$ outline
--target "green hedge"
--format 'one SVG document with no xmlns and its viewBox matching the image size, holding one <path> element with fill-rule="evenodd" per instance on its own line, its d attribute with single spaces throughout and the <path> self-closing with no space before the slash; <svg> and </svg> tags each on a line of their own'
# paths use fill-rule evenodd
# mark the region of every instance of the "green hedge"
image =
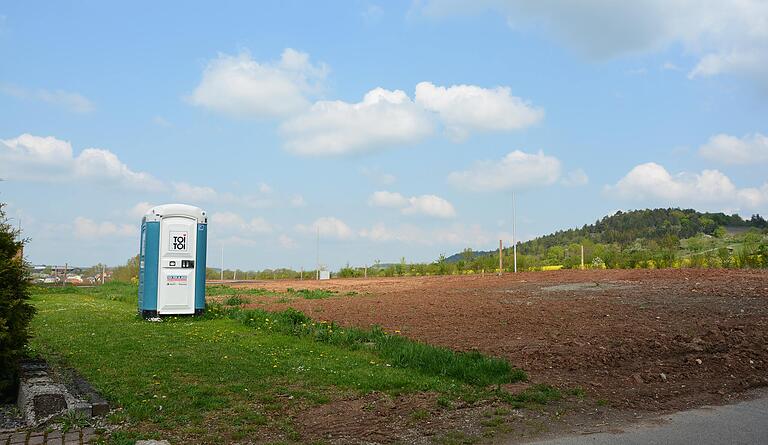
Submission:
<svg viewBox="0 0 768 445">
<path fill-rule="evenodd" d="M 17 385 L 18 362 L 24 353 L 24 348 L 29 337 L 28 326 L 34 314 L 34 308 L 28 303 L 30 282 L 27 268 L 19 253 L 24 243 L 18 240 L 19 233 L 8 223 L 4 209 L 4 204 L 0 203 L 0 401 L 8 401 L 14 398 Z"/>
</svg>

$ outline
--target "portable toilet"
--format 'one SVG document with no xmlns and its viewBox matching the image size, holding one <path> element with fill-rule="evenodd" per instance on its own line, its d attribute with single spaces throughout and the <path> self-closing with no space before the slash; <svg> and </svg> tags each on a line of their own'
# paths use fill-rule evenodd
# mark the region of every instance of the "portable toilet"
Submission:
<svg viewBox="0 0 768 445">
<path fill-rule="evenodd" d="M 147 211 L 142 220 L 139 267 L 138 311 L 144 318 L 162 315 L 201 314 L 205 308 L 205 288 L 207 233 L 207 213 L 198 207 L 182 204 L 167 204 L 154 207 Z"/>
</svg>

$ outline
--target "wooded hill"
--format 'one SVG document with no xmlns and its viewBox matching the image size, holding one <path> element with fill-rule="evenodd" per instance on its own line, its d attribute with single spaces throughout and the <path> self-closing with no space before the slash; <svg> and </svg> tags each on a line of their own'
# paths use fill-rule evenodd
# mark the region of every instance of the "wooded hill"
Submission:
<svg viewBox="0 0 768 445">
<path fill-rule="evenodd" d="M 606 216 L 592 224 L 575 229 L 562 230 L 518 244 L 518 254 L 537 255 L 545 255 L 549 248 L 559 246 L 568 246 L 572 244 L 583 244 L 586 240 L 592 244 L 612 244 L 624 248 L 641 240 L 645 243 L 654 243 L 661 246 L 677 244 L 679 240 L 693 237 L 700 234 L 716 236 L 737 228 L 755 228 L 761 230 L 768 229 L 768 221 L 759 215 L 754 215 L 746 221 L 736 214 L 732 214 L 699 212 L 693 209 L 666 208 L 660 209 L 633 210 L 628 212 L 619 211 L 612 215 Z M 466 250 L 446 258 L 446 262 L 455 262 L 468 259 Z M 474 252 L 474 256 L 494 255 L 497 251 Z"/>
</svg>

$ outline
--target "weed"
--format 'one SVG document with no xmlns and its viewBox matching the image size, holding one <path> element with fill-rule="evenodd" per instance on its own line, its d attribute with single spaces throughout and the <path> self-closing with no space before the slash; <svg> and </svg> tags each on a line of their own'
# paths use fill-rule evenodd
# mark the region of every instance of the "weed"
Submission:
<svg viewBox="0 0 768 445">
<path fill-rule="evenodd" d="M 90 423 L 90 419 L 83 412 L 79 411 L 71 410 L 62 415 L 59 420 L 63 432 L 67 432 L 76 429 L 81 429 L 87 427 Z"/>
<path fill-rule="evenodd" d="M 572 396 L 574 396 L 581 399 L 585 397 L 586 396 L 586 392 L 583 388 L 579 387 L 575 387 L 568 390 L 568 394 Z"/>
<path fill-rule="evenodd" d="M 561 399 L 562 395 L 559 390 L 549 385 L 543 384 L 538 384 L 532 386 L 517 394 L 511 394 L 504 392 L 499 392 L 500 398 L 515 408 L 520 408 L 532 405 L 544 405 L 551 401 L 555 401 Z"/>
<path fill-rule="evenodd" d="M 479 439 L 473 436 L 470 436 L 460 431 L 450 431 L 435 438 L 434 442 L 439 445 L 471 445 L 477 443 Z"/>
<path fill-rule="evenodd" d="M 302 289 L 296 290 L 290 289 L 287 293 L 295 294 L 305 299 L 324 299 L 332 296 L 337 292 L 323 289 L 312 289 L 314 290 L 306 289 Z"/>
<path fill-rule="evenodd" d="M 452 407 L 452 403 L 450 399 L 444 396 L 439 396 L 437 399 L 437 405 L 442 408 L 450 409 Z"/>
<path fill-rule="evenodd" d="M 239 306 L 250 303 L 250 300 L 246 298 L 242 297 L 238 295 L 235 295 L 230 297 L 225 300 L 224 304 L 228 306 Z"/>
<path fill-rule="evenodd" d="M 429 416 L 429 412 L 425 409 L 418 409 L 411 413 L 411 419 L 415 421 L 426 420 Z"/>
</svg>

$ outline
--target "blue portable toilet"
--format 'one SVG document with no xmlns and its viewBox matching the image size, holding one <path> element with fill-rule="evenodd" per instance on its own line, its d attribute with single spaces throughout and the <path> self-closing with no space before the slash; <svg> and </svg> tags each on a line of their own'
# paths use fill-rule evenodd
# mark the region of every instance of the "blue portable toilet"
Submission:
<svg viewBox="0 0 768 445">
<path fill-rule="evenodd" d="M 144 318 L 165 315 L 202 314 L 205 308 L 206 253 L 207 247 L 207 213 L 198 207 L 182 204 L 167 204 L 154 207 L 147 211 L 142 220 L 139 265 L 138 311 Z"/>
</svg>

